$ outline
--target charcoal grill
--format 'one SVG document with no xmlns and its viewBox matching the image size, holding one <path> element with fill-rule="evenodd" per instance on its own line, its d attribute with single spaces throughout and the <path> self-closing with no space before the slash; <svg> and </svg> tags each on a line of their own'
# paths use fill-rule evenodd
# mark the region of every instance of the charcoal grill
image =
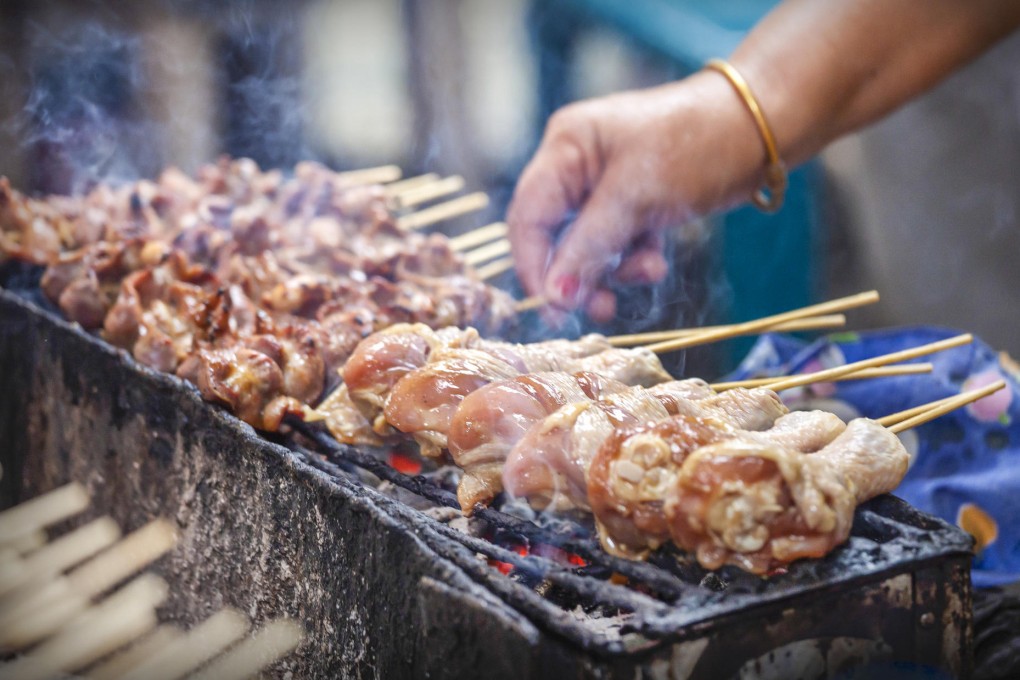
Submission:
<svg viewBox="0 0 1020 680">
<path fill-rule="evenodd" d="M 708 573 L 679 553 L 661 552 L 646 564 L 629 562 L 601 553 L 588 525 L 565 517 L 528 519 L 497 509 L 482 509 L 470 523 L 458 517 L 455 496 L 440 473 L 411 476 L 397 471 L 378 452 L 340 445 L 315 426 L 294 423 L 295 435 L 267 440 L 233 417 L 201 401 L 196 389 L 174 377 L 154 372 L 54 314 L 37 292 L 38 272 L 8 263 L 0 275 L 0 370 L 5 388 L 0 395 L 0 429 L 3 506 L 75 479 L 89 486 L 95 515 L 108 514 L 129 528 L 160 514 L 176 522 L 183 538 L 177 551 L 158 565 L 173 590 L 164 616 L 191 625 L 225 604 L 241 606 L 257 621 L 288 614 L 305 623 L 309 643 L 276 670 L 297 677 L 564 677 L 793 678 L 833 677 L 858 668 L 862 678 L 891 663 L 939 668 L 954 677 L 968 677 L 971 670 L 970 537 L 888 495 L 858 508 L 850 541 L 823 560 L 794 563 L 786 573 L 764 580 L 730 568 Z"/>
</svg>

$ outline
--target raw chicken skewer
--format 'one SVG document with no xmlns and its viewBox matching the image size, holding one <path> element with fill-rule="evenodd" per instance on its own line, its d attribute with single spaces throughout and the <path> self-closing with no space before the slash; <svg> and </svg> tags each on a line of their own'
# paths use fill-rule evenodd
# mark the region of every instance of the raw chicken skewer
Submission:
<svg viewBox="0 0 1020 680">
<path fill-rule="evenodd" d="M 537 351 L 535 347 L 524 345 L 516 347 L 477 349 L 445 349 L 432 354 L 427 364 L 407 374 L 394 384 L 386 398 L 383 414 L 387 423 L 397 430 L 414 438 L 421 446 L 422 453 L 427 456 L 438 456 L 447 445 L 447 436 L 453 416 L 464 397 L 492 381 L 511 378 L 523 374 L 543 371 L 592 372 L 608 380 L 617 380 L 629 385 L 648 386 L 668 381 L 670 377 L 654 354 L 642 349 L 608 349 L 582 357 L 569 357 L 555 352 Z"/>
<path fill-rule="evenodd" d="M 503 469 L 503 486 L 510 495 L 525 498 L 535 507 L 561 509 L 575 508 L 588 509 L 587 475 L 592 458 L 615 429 L 664 419 L 672 414 L 695 415 L 729 421 L 738 429 L 765 430 L 780 416 L 787 412 L 776 394 L 764 389 L 745 390 L 737 389 L 709 396 L 697 395 L 692 399 L 685 380 L 646 389 L 635 387 L 608 395 L 600 399 L 567 404 L 531 426 L 520 440 L 509 450 Z M 672 390 L 679 387 L 679 395 Z"/>
<path fill-rule="evenodd" d="M 525 497 L 539 505 L 548 505 L 554 497 L 560 505 L 587 506 L 585 474 L 589 463 L 603 440 L 616 427 L 631 422 L 626 418 L 600 414 L 602 407 L 589 410 L 591 403 L 581 402 L 561 406 L 558 412 L 542 414 L 533 402 L 528 415 L 515 421 L 512 427 L 504 425 L 499 413 L 488 413 L 497 403 L 479 399 L 466 405 L 451 431 L 456 433 L 450 446 L 455 461 L 466 461 L 467 473 L 458 492 L 462 507 L 467 513 L 477 503 L 490 501 L 501 488 L 506 488 L 512 495 Z M 840 379 L 894 361 L 901 361 L 969 342 L 970 336 L 959 336 L 924 346 L 810 374 L 777 380 L 774 384 L 783 389 L 826 380 Z M 725 409 L 731 402 L 723 398 L 714 404 L 693 402 L 687 394 L 680 397 L 670 392 L 674 383 L 667 383 L 651 389 L 644 399 L 659 399 L 669 413 L 707 416 L 700 407 L 715 406 Z M 744 419 L 737 429 L 767 429 L 780 413 L 771 412 L 772 400 L 760 397 L 767 392 L 752 390 L 740 392 L 739 396 L 750 395 L 751 403 L 757 398 L 763 420 L 751 428 Z M 584 440 L 575 442 L 574 426 L 585 428 Z M 502 483 L 495 477 L 501 458 L 505 459 Z M 476 441 L 485 445 L 476 456 L 471 449 Z M 507 438 L 497 435 L 500 429 L 507 430 Z M 734 398 L 733 405 L 748 403 Z M 733 414 L 723 412 L 723 417 L 732 418 Z M 526 434 L 520 434 L 525 427 L 530 428 Z M 487 430 L 494 434 L 481 434 Z"/>
<path fill-rule="evenodd" d="M 458 488 L 458 499 L 465 514 L 471 515 L 476 504 L 487 505 L 502 489 L 503 466 L 509 452 L 533 424 L 545 418 L 567 403 L 594 400 L 627 387 L 619 381 L 596 380 L 592 373 L 569 374 L 552 372 L 523 375 L 507 380 L 493 382 L 468 395 L 456 410 L 448 432 L 448 448 L 454 462 L 464 470 Z M 659 396 L 694 399 L 710 396 L 715 391 L 743 386 L 747 387 L 766 386 L 778 378 L 707 385 L 699 379 L 689 379 L 652 388 Z M 927 372 L 931 370 L 931 364 L 911 364 L 902 366 L 868 369 L 836 379 L 847 380 Z M 667 411 L 672 406 L 666 401 Z"/>
<path fill-rule="evenodd" d="M 728 563 L 761 575 L 799 558 L 823 556 L 848 538 L 855 508 L 864 501 L 896 489 L 906 472 L 910 457 L 894 434 L 1004 388 L 1001 382 L 929 405 L 929 410 L 887 430 L 880 422 L 859 417 L 846 426 L 832 415 L 815 412 L 783 416 L 770 431 L 758 433 L 731 431 L 705 421 L 673 419 L 615 434 L 599 451 L 590 476 L 589 491 L 604 547 L 618 554 L 638 556 L 668 539 L 694 554 L 703 567 L 713 569 Z"/>
<path fill-rule="evenodd" d="M 609 349 L 612 340 L 596 335 L 586 336 L 575 344 L 564 340 L 528 345 L 510 345 L 481 340 L 470 328 L 465 331 L 451 329 L 435 332 L 420 326 L 413 327 L 398 325 L 368 337 L 356 346 L 342 370 L 344 387 L 332 394 L 320 408 L 326 415 L 331 432 L 341 441 L 348 443 L 381 444 L 380 436 L 391 434 L 390 422 L 382 413 L 389 394 L 399 380 L 415 369 L 425 365 L 434 351 L 442 347 L 455 347 L 492 350 L 500 347 L 499 352 L 527 355 L 537 352 L 549 355 L 554 353 L 566 358 L 579 358 Z M 877 300 L 877 293 L 868 292 L 751 322 L 736 325 L 756 332 L 782 323 L 806 323 L 811 315 L 819 310 L 828 312 L 855 307 Z M 645 353 L 641 353 L 639 363 L 655 373 L 655 379 L 662 381 L 669 379 L 660 365 Z M 522 371 L 534 372 L 559 368 L 545 361 L 541 366 L 525 359 Z M 634 357 L 639 355 L 607 354 L 606 359 L 619 371 L 619 357 Z M 819 317 L 816 321 L 823 325 L 831 324 L 831 318 Z M 579 366 L 573 370 L 598 370 L 594 365 Z M 407 392 L 417 389 L 426 389 L 427 385 L 407 386 Z M 651 375 L 642 381 L 628 380 L 629 384 L 648 383 Z M 430 451 L 434 451 L 431 434 L 427 445 Z M 415 395 L 406 393 L 403 401 L 408 402 Z M 453 368 L 458 375 L 464 374 L 460 368 Z M 408 423 L 407 428 L 421 427 Z M 611 374 L 603 377 L 613 378 L 618 376 Z M 711 334 L 696 333 L 699 337 Z"/>
<path fill-rule="evenodd" d="M 503 486 L 511 495 L 524 497 L 537 507 L 587 507 L 603 500 L 589 498 L 590 485 L 589 474 L 591 462 L 599 455 L 600 448 L 616 428 L 663 419 L 665 413 L 723 421 L 738 430 L 767 430 L 785 410 L 774 391 L 762 388 L 745 390 L 739 388 L 703 399 L 677 398 L 669 393 L 669 386 L 665 385 L 643 391 L 635 389 L 611 395 L 600 400 L 568 404 L 531 426 L 509 452 L 503 470 Z M 965 335 L 815 373 L 779 381 L 776 386 L 783 389 L 849 375 L 855 371 L 914 358 L 969 342 L 971 337 Z M 618 403 L 622 395 L 626 397 L 626 403 Z M 639 551 L 642 546 L 630 546 Z"/>
</svg>

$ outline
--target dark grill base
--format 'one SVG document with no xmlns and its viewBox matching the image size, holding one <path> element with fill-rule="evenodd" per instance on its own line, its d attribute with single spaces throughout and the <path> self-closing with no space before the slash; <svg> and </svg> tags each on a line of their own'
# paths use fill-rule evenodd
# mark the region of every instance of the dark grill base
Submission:
<svg viewBox="0 0 1020 680">
<path fill-rule="evenodd" d="M 504 549 L 458 533 L 454 529 L 355 481 L 338 467 L 266 441 L 237 420 L 201 402 L 196 391 L 175 378 L 148 371 L 97 340 L 0 289 L 0 458 L 4 506 L 76 478 L 88 486 L 93 496 L 92 516 L 107 513 L 130 529 L 159 514 L 177 522 L 182 534 L 182 546 L 157 567 L 172 585 L 166 617 L 192 624 L 225 603 L 237 606 L 259 620 L 286 614 L 305 622 L 310 642 L 278 670 L 300 677 L 543 677 L 652 677 L 729 678 L 743 670 L 762 677 L 824 677 L 868 662 L 902 661 L 944 668 L 956 678 L 969 675 L 971 639 L 968 539 L 947 525 L 919 514 L 894 498 L 877 499 L 859 514 L 852 545 L 821 561 L 795 565 L 788 575 L 767 581 L 725 570 L 721 580 L 698 571 L 653 569 L 664 581 L 646 595 L 565 569 L 554 571 L 540 558 L 502 555 L 517 562 L 518 572 L 507 578 L 477 555 Z M 619 618 L 601 618 L 559 606 L 531 588 L 537 580 L 576 597 L 579 605 L 593 598 L 629 613 Z"/>
</svg>

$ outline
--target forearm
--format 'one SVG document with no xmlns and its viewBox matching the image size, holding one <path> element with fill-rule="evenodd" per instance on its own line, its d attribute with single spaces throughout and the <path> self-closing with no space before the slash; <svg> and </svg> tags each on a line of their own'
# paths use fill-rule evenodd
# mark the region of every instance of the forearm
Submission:
<svg viewBox="0 0 1020 680">
<path fill-rule="evenodd" d="M 1020 25 L 1020 1 L 1006 0 L 787 0 L 766 17 L 738 48 L 729 60 L 742 72 L 756 94 L 775 132 L 783 157 L 792 165 L 811 157 L 834 139 L 876 120 L 926 90 Z"/>
</svg>

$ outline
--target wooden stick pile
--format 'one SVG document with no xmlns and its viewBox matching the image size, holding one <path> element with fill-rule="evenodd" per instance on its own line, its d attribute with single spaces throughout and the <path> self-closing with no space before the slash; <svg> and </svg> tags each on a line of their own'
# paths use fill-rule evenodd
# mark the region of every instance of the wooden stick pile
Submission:
<svg viewBox="0 0 1020 680">
<path fill-rule="evenodd" d="M 0 513 L 0 655 L 19 655 L 0 666 L 0 677 L 16 680 L 41 680 L 84 672 L 97 680 L 170 680 L 187 677 L 247 679 L 297 648 L 303 635 L 300 625 L 290 620 L 274 620 L 249 636 L 250 624 L 245 616 L 231 609 L 223 609 L 188 632 L 169 625 L 159 626 L 155 610 L 170 594 L 165 580 L 140 571 L 173 548 L 177 534 L 168 522 L 157 519 L 123 538 L 117 523 L 105 516 L 48 542 L 45 529 L 86 511 L 89 498 L 83 486 L 73 483 Z"/>
</svg>

